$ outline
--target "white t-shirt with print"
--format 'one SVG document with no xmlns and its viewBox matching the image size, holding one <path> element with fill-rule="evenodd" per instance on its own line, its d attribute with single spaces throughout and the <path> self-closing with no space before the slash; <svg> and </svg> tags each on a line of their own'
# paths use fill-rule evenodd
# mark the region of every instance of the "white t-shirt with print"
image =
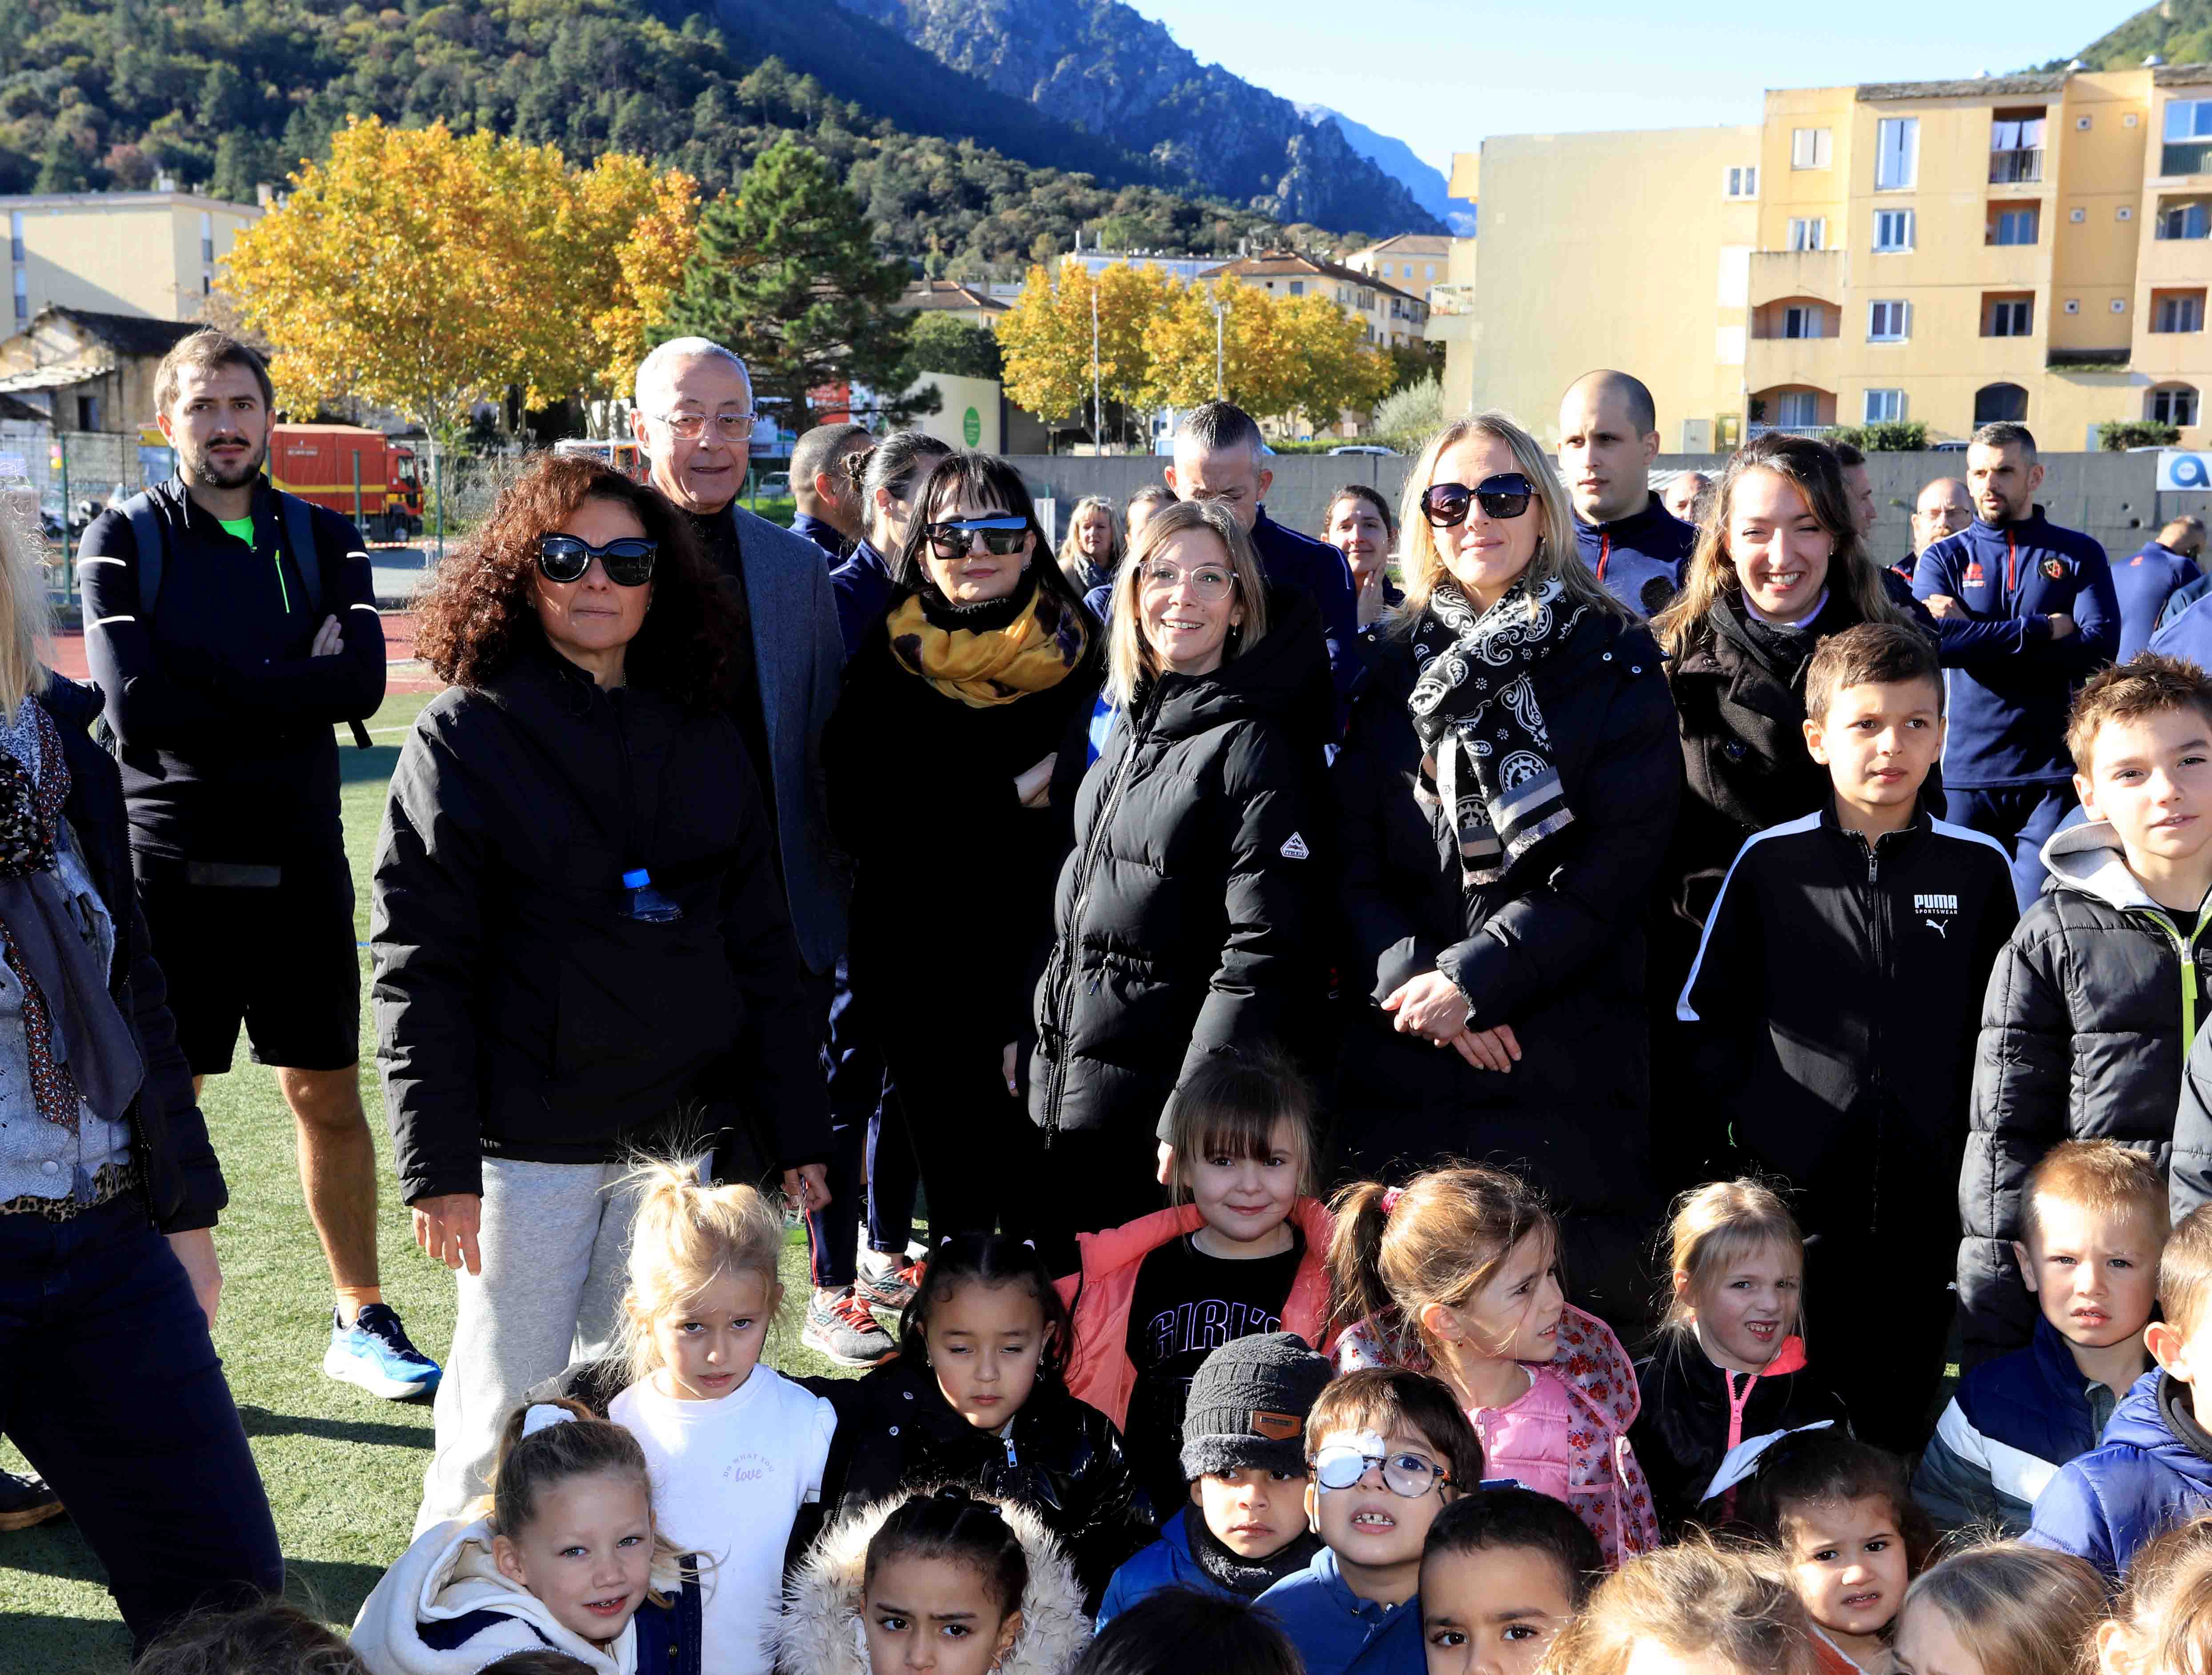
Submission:
<svg viewBox="0 0 2212 1675">
<path fill-rule="evenodd" d="M 657 1376 L 631 1387 L 613 1400 L 610 1417 L 635 1435 L 648 1460 L 657 1527 L 679 1551 L 699 1553 L 704 1563 L 702 1675 L 767 1675 L 772 1666 L 765 1639 L 781 1610 L 783 1560 L 793 1523 L 801 1504 L 817 1500 L 836 1417 L 831 1405 L 765 1366 L 757 1366 L 739 1388 L 714 1401 L 678 1400 L 662 1393 Z"/>
</svg>

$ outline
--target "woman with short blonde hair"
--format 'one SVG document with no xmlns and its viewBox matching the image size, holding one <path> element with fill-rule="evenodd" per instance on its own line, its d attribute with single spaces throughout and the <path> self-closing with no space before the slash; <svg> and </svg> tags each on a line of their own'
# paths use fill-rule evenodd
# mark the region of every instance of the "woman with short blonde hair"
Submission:
<svg viewBox="0 0 2212 1675">
<path fill-rule="evenodd" d="M 1485 1155 L 1524 1172 L 1563 1207 L 1577 1296 L 1632 1338 L 1645 1302 L 1639 1252 L 1651 1213 L 1642 913 L 1680 799 L 1680 763 L 1658 649 L 1648 630 L 1595 581 L 1577 553 L 1565 494 L 1534 438 L 1503 413 L 1480 413 L 1446 425 L 1419 452 L 1405 492 L 1401 544 L 1406 601 L 1385 620 L 1333 775 L 1340 813 L 1342 901 L 1359 950 L 1345 975 L 1372 1004 L 1348 1033 L 1340 1102 L 1340 1173 L 1395 1180 L 1449 1156 Z"/>
</svg>

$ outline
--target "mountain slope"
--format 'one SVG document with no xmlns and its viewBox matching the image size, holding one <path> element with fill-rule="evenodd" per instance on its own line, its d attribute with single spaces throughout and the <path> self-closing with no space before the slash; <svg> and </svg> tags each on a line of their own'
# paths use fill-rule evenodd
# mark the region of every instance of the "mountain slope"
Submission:
<svg viewBox="0 0 2212 1675">
<path fill-rule="evenodd" d="M 2212 0 L 2165 0 L 2133 15 L 2083 49 L 2077 56 L 2091 69 L 2107 70 L 2135 67 L 2151 53 L 2160 54 L 2168 64 L 2198 63 L 2212 60 Z M 2063 68 L 2063 60 L 2047 67 Z"/>
<path fill-rule="evenodd" d="M 1203 188 L 1287 221 L 1306 221 L 1376 234 L 1443 231 L 1441 222 L 1333 126 L 1310 127 L 1290 103 L 1213 65 L 1203 65 L 1164 27 L 1115 0 L 839 0 L 846 9 L 884 25 L 951 66 L 1095 135 L 1108 136 Z"/>
<path fill-rule="evenodd" d="M 1421 159 L 1403 141 L 1381 133 L 1323 105 L 1299 103 L 1293 106 L 1302 118 L 1313 126 L 1334 125 L 1353 149 L 1403 185 L 1417 203 L 1461 236 L 1472 236 L 1475 231 L 1472 204 L 1450 199 L 1446 175 Z"/>
<path fill-rule="evenodd" d="M 795 133 L 830 159 L 866 205 L 888 245 L 940 272 L 1014 274 L 1029 260 L 1107 224 L 1154 248 L 1200 253 L 1285 237 L 1271 218 L 1151 186 L 1161 167 L 1099 137 L 986 88 L 885 31 L 842 14 L 815 20 L 802 46 L 837 60 L 846 84 L 875 94 L 928 131 L 918 133 L 793 70 L 769 51 L 799 33 L 765 0 L 720 0 L 726 33 L 684 0 L 406 0 L 382 9 L 323 0 L 6 0 L 0 3 L 0 192 L 144 189 L 162 176 L 250 203 L 257 183 L 281 181 L 303 159 L 326 155 L 331 134 L 354 113 L 416 126 L 441 119 L 460 133 L 483 129 L 559 147 L 574 162 L 623 149 L 686 168 L 714 191 L 734 185 L 751 160 L 784 132 Z M 1035 163 L 991 148 L 1018 145 Z"/>
</svg>

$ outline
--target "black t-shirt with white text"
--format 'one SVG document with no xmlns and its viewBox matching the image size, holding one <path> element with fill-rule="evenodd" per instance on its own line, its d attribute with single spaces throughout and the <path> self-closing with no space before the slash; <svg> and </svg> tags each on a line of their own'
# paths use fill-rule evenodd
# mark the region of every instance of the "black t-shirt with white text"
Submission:
<svg viewBox="0 0 2212 1675">
<path fill-rule="evenodd" d="M 1235 1261 L 1206 1255 L 1185 1235 L 1152 1252 L 1140 1265 L 1133 1296 L 1127 1348 L 1137 1374 L 1125 1432 L 1126 1447 L 1140 1483 L 1152 1490 L 1154 1507 L 1163 1520 L 1188 1497 L 1180 1461 L 1183 1411 L 1191 1381 L 1208 1353 L 1223 1344 L 1245 1335 L 1277 1332 L 1303 1253 L 1303 1242 L 1294 1228 L 1290 1250 L 1273 1257 Z"/>
</svg>

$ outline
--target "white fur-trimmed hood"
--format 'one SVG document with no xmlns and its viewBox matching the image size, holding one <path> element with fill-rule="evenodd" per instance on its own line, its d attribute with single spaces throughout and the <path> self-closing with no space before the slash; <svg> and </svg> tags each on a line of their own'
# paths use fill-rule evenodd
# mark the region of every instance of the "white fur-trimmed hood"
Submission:
<svg viewBox="0 0 2212 1675">
<path fill-rule="evenodd" d="M 861 1617 L 861 1594 L 866 1547 L 876 1532 L 908 1496 L 902 1495 L 872 1504 L 828 1529 L 786 1582 L 784 1609 L 773 1636 L 776 1667 L 781 1675 L 871 1675 Z M 1071 1561 L 1037 1514 L 1019 1504 L 1001 1503 L 1002 1514 L 1024 1550 L 1030 1573 L 1021 1602 L 1024 1626 L 1000 1669 L 1000 1675 L 1062 1675 L 1091 1636 L 1091 1627 Z"/>
</svg>

